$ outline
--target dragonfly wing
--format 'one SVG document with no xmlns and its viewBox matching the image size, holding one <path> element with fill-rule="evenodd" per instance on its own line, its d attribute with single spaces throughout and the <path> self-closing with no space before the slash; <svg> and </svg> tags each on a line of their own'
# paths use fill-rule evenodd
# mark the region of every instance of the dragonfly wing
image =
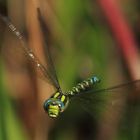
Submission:
<svg viewBox="0 0 140 140">
<path fill-rule="evenodd" d="M 60 85 L 57 77 L 55 68 L 53 62 L 51 55 L 51 53 L 49 49 L 49 47 L 47 43 L 48 41 L 47 36 L 48 38 L 48 32 L 47 25 L 46 25 L 44 20 L 42 16 L 39 8 L 37 9 L 39 24 L 40 22 L 41 31 L 42 31 L 45 42 L 44 41 L 45 45 L 44 43 L 44 48 L 43 48 L 45 52 L 46 56 L 45 54 L 46 58 L 46 61 L 50 62 L 46 64 L 48 65 L 47 66 L 49 70 L 50 74 L 52 77 L 53 81 L 54 81 L 56 86 L 60 89 Z"/>
<path fill-rule="evenodd" d="M 73 99 L 79 106 L 80 104 L 82 108 L 90 114 L 91 114 L 95 117 L 98 118 L 98 116 L 101 112 L 109 110 L 107 109 L 109 105 L 110 108 L 114 108 L 114 110 L 118 111 L 122 109 L 124 107 L 122 107 L 127 101 L 128 97 L 137 91 L 139 91 L 138 90 L 140 86 L 140 80 L 136 80 L 134 81 L 129 82 L 122 84 L 120 84 L 116 86 L 108 87 L 110 88 L 98 89 L 91 89 L 87 91 L 81 92 L 81 94 L 79 95 L 74 96 Z"/>
<path fill-rule="evenodd" d="M 20 42 L 19 44 L 14 46 L 15 47 L 11 47 L 11 45 L 10 44 L 7 49 L 7 46 L 2 48 L 2 53 L 3 51 L 4 56 L 6 56 L 6 59 L 10 59 L 9 60 L 15 58 L 15 64 L 17 60 L 18 61 L 18 57 L 16 60 L 16 57 L 14 56 L 18 55 L 18 56 L 20 55 L 26 59 L 26 63 L 29 59 L 31 63 L 34 64 L 34 69 L 35 67 L 37 71 L 37 75 L 50 84 L 54 86 L 54 89 L 55 87 L 57 91 L 60 87 L 56 81 L 55 79 L 54 81 L 54 79 L 49 71 L 49 69 L 44 66 L 40 61 L 36 55 L 34 53 L 31 48 L 28 47 L 26 38 L 23 36 L 11 22 L 8 18 L 0 14 L 0 21 L 2 26 L 4 27 L 6 24 L 8 28 L 15 36 L 15 37 L 9 33 L 11 37 L 15 40 L 17 41 L 15 42 Z M 16 40 L 15 38 L 16 36 Z M 13 55 L 13 58 L 12 57 Z M 49 61 L 48 62 L 49 64 Z M 23 66 L 22 67 L 23 69 Z"/>
<path fill-rule="evenodd" d="M 137 80 L 131 81 L 120 84 L 118 84 L 114 86 L 108 87 L 109 88 L 97 89 L 96 86 L 94 90 L 94 88 L 92 88 L 89 90 L 81 92 L 81 96 L 85 96 L 85 94 L 89 94 L 88 95 L 91 93 L 104 93 L 105 92 L 109 94 L 111 93 L 112 95 L 112 93 L 121 92 L 124 90 L 129 89 L 133 89 L 131 88 L 135 89 L 134 88 L 136 89 L 134 90 L 139 89 L 140 84 L 140 80 L 139 79 Z"/>
<path fill-rule="evenodd" d="M 82 95 L 78 97 L 78 96 L 74 98 L 77 107 L 78 106 L 79 106 L 78 110 L 82 109 L 85 113 L 83 114 L 87 113 L 87 116 L 91 116 L 96 123 L 97 121 L 97 129 L 99 133 L 99 136 L 102 135 L 101 140 L 107 133 L 107 137 L 110 133 L 112 136 L 112 131 L 114 135 L 114 129 L 116 130 L 115 134 L 121 133 L 124 137 L 125 135 L 127 140 L 129 134 L 130 137 L 131 135 L 130 139 L 136 135 L 136 133 L 132 131 L 134 130 L 138 130 L 136 131 L 139 132 L 140 129 L 140 98 L 131 98 L 136 96 L 132 94 L 136 93 L 135 92 L 135 87 L 136 85 L 136 90 L 138 89 L 137 86 L 139 86 L 140 84 L 139 82 L 134 83 L 131 85 L 127 85 L 126 87 L 115 89 L 110 88 L 107 90 L 99 90 L 103 92 L 91 92 L 85 96 L 86 92 L 82 98 Z M 137 137 L 138 135 L 140 133 L 137 133 Z"/>
</svg>

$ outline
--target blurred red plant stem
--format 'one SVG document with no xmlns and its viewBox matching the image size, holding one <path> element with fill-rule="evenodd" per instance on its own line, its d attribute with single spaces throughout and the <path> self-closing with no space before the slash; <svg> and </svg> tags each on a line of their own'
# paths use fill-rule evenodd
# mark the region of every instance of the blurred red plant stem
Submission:
<svg viewBox="0 0 140 140">
<path fill-rule="evenodd" d="M 132 79 L 136 79 L 140 78 L 140 73 L 139 75 L 140 68 L 138 52 L 137 47 L 136 49 L 137 44 L 135 41 L 133 34 L 127 22 L 127 21 L 122 13 L 117 0 L 98 0 L 98 2 L 109 24 L 119 45 L 118 46 L 122 53 L 124 59 L 128 67 L 129 72 Z"/>
</svg>

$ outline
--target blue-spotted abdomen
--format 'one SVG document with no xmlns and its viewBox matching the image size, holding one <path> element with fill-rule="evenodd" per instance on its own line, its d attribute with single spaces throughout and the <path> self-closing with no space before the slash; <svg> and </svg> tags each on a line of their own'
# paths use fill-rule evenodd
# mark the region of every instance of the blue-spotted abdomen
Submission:
<svg viewBox="0 0 140 140">
<path fill-rule="evenodd" d="M 94 76 L 93 77 L 83 81 L 82 82 L 77 84 L 76 86 L 72 88 L 73 89 L 69 91 L 65 94 L 73 96 L 74 95 L 80 93 L 80 92 L 88 89 L 89 88 L 90 88 L 95 84 L 100 82 L 100 79 L 98 77 Z"/>
</svg>

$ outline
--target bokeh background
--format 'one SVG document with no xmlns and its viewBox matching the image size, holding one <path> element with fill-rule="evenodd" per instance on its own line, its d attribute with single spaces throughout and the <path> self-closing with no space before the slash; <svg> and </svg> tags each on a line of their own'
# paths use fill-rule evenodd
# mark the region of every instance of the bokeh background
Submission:
<svg viewBox="0 0 140 140">
<path fill-rule="evenodd" d="M 97 88 L 101 89 L 106 87 L 110 87 L 119 84 L 140 79 L 140 57 L 139 53 L 140 39 L 140 2 L 137 0 L 82 0 L 39 0 L 13 0 L 0 0 L 0 13 L 8 17 L 19 30 L 25 36 L 28 46 L 31 47 L 43 65 L 47 68 L 48 62 L 46 58 L 47 53 L 43 49 L 45 38 L 47 38 L 47 45 L 50 49 L 56 70 L 62 88 L 65 92 L 84 79 L 97 75 L 102 80 Z M 97 93 L 99 96 L 88 97 L 84 96 L 81 101 L 78 98 L 72 100 L 67 110 L 56 119 L 50 119 L 43 109 L 43 102 L 51 96 L 55 91 L 52 86 L 46 82 L 44 77 L 38 78 L 39 77 L 34 66 L 25 53 L 18 38 L 14 36 L 0 19 L 0 58 L 0 135 L 0 140 L 95 140 L 140 140 L 140 96 L 139 92 L 140 82 L 133 83 L 113 91 Z M 37 8 L 40 8 L 41 14 L 46 24 L 46 36 L 44 37 L 41 30 L 37 16 Z"/>
</svg>

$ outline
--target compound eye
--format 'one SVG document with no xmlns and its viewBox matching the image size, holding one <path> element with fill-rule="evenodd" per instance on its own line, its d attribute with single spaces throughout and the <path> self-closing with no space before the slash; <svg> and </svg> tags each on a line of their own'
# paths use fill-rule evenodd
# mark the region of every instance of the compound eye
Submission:
<svg viewBox="0 0 140 140">
<path fill-rule="evenodd" d="M 43 106 L 45 111 L 48 111 L 48 106 L 50 105 L 51 101 L 50 99 L 45 101 Z"/>
<path fill-rule="evenodd" d="M 48 111 L 49 107 L 49 105 L 52 105 L 50 104 L 55 105 L 56 104 L 54 100 L 50 98 L 51 99 L 46 100 L 44 103 L 44 110 L 47 111 Z"/>
</svg>

